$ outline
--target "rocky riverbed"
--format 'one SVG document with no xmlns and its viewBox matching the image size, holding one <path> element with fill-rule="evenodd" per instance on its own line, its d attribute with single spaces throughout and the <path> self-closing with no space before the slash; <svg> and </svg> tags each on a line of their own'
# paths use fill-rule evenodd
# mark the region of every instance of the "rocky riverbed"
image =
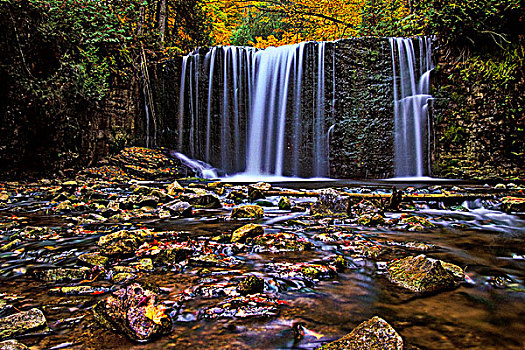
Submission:
<svg viewBox="0 0 525 350">
<path fill-rule="evenodd" d="M 229 349 L 455 349 L 522 349 L 525 345 L 523 317 L 525 313 L 525 248 L 524 193 L 519 184 L 404 186 L 349 184 L 325 188 L 321 183 L 307 189 L 279 187 L 266 183 L 238 184 L 197 179 L 183 166 L 160 151 L 130 147 L 100 166 L 66 177 L 0 184 L 0 349 L 158 349 L 162 348 Z"/>
</svg>

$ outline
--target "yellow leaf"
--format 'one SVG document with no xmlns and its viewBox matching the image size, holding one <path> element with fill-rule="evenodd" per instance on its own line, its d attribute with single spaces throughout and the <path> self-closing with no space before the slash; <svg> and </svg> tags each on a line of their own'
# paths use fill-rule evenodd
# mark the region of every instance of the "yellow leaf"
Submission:
<svg viewBox="0 0 525 350">
<path fill-rule="evenodd" d="M 146 312 L 145 316 L 150 319 L 155 323 L 157 324 L 161 324 L 161 319 L 165 317 L 167 317 L 165 313 L 165 307 L 162 305 L 156 306 L 151 303 L 146 307 Z"/>
</svg>

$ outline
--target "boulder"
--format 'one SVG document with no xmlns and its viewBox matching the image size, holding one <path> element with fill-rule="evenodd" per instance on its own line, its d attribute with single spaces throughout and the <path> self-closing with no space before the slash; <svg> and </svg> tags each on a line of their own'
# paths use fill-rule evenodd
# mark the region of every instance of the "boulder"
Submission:
<svg viewBox="0 0 525 350">
<path fill-rule="evenodd" d="M 264 192 L 260 188 L 253 186 L 255 185 L 252 185 L 248 186 L 248 196 L 251 201 L 254 201 L 258 199 L 262 199 L 266 198 Z"/>
<path fill-rule="evenodd" d="M 133 340 L 142 342 L 151 340 L 170 331 L 172 324 L 170 316 L 166 314 L 164 306 L 157 301 L 158 295 L 149 288 L 137 283 L 133 283 L 126 287 L 118 290 L 96 304 L 93 310 L 96 318 L 103 324 L 124 334 Z"/>
<path fill-rule="evenodd" d="M 354 329 L 351 332 L 340 339 L 324 345 L 319 350 L 403 350 L 403 340 L 393 327 L 377 315 L 370 320 L 363 322 Z"/>
<path fill-rule="evenodd" d="M 391 261 L 388 265 L 388 277 L 391 282 L 399 286 L 414 292 L 434 292 L 446 289 L 450 289 L 456 286 L 456 281 L 459 277 L 459 272 L 449 272 L 452 270 L 456 270 L 456 268 L 452 268 L 453 264 L 448 264 L 438 260 L 429 258 L 424 255 L 420 255 L 415 257 L 411 256 L 402 259 Z M 460 270 L 462 269 L 456 266 Z"/>
<path fill-rule="evenodd" d="M 264 216 L 264 212 L 262 208 L 262 207 L 255 205 L 243 205 L 233 209 L 231 215 L 232 218 L 261 218 Z"/>
<path fill-rule="evenodd" d="M 0 319 L 0 340 L 28 333 L 34 331 L 45 329 L 47 329 L 47 321 L 42 311 L 36 308 L 34 308 L 28 311 L 23 311 Z"/>
<path fill-rule="evenodd" d="M 238 242 L 243 243 L 245 242 L 247 238 L 251 237 L 252 238 L 262 234 L 264 234 L 264 230 L 262 226 L 261 225 L 253 224 L 248 224 L 241 227 L 234 231 L 232 235 L 231 240 L 232 243 L 236 243 Z"/>
</svg>

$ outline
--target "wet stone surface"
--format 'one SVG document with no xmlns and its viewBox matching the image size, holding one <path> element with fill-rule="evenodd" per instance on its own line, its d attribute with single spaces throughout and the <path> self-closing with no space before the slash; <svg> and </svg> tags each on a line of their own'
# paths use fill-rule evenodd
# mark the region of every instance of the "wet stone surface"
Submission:
<svg viewBox="0 0 525 350">
<path fill-rule="evenodd" d="M 17 340 L 30 348 L 105 349 L 157 349 L 161 348 L 238 349 L 337 348 L 333 341 L 350 338 L 349 331 L 361 339 L 377 339 L 397 350 L 401 341 L 407 349 L 450 349 L 455 348 L 522 349 L 525 345 L 522 317 L 525 312 L 525 220 L 517 204 L 524 195 L 519 185 L 506 189 L 469 185 L 400 187 L 402 201 L 391 206 L 391 186 L 354 184 L 322 190 L 323 184 L 314 184 L 315 189 L 289 188 L 259 184 L 243 185 L 168 178 L 160 181 L 155 176 L 166 176 L 167 172 L 146 171 L 156 156 L 145 151 L 140 157 L 128 150 L 111 167 L 88 169 L 73 179 L 45 179 L 32 183 L 0 183 L 0 319 L 2 340 Z M 139 174 L 156 181 L 128 182 Z M 33 315 L 32 321 L 20 315 Z"/>
</svg>

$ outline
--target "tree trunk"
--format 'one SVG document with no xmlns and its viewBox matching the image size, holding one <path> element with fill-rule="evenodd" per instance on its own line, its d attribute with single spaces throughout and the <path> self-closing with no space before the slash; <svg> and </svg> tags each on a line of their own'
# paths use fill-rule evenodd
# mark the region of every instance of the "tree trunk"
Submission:
<svg viewBox="0 0 525 350">
<path fill-rule="evenodd" d="M 161 47 L 164 47 L 166 29 L 167 15 L 167 0 L 160 0 L 159 3 L 158 30 L 159 28 Z"/>
</svg>

